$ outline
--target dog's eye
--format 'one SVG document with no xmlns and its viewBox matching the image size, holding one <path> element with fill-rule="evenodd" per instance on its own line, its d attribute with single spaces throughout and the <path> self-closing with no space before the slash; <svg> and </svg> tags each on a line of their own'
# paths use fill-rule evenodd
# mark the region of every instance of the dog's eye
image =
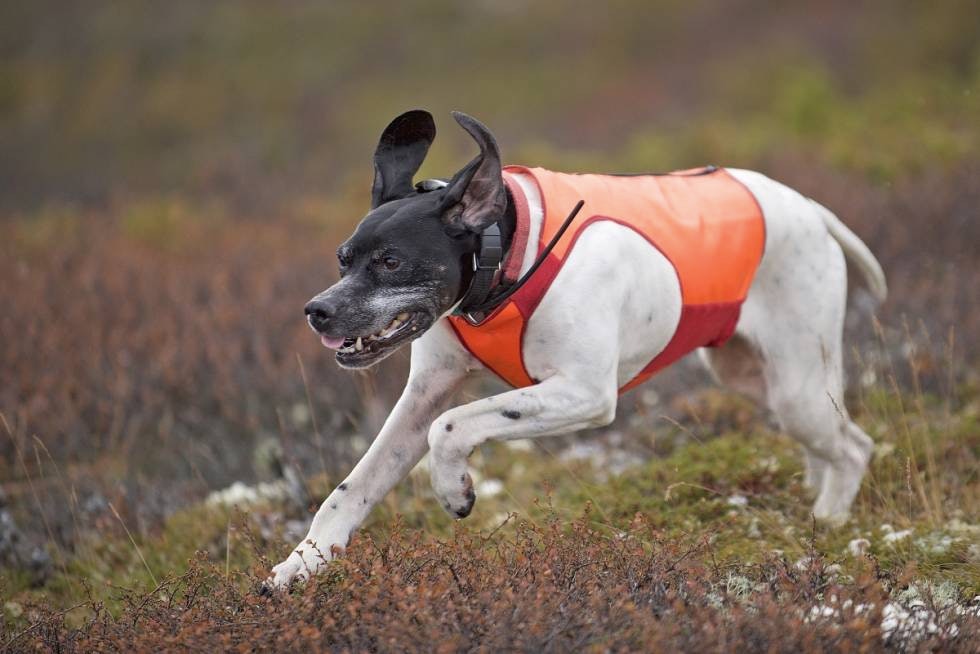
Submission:
<svg viewBox="0 0 980 654">
<path fill-rule="evenodd" d="M 382 260 L 382 263 L 386 270 L 393 271 L 400 267 L 401 263 L 398 259 L 391 257 L 387 257 Z"/>
<path fill-rule="evenodd" d="M 349 255 L 345 253 L 338 253 L 337 258 L 340 269 L 342 270 L 348 267 L 351 263 L 351 259 Z"/>
</svg>

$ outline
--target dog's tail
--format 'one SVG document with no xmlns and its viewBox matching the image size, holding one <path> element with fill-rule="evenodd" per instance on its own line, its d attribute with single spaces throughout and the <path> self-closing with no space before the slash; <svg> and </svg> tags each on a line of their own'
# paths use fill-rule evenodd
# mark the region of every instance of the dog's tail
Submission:
<svg viewBox="0 0 980 654">
<path fill-rule="evenodd" d="M 815 201 L 811 200 L 818 210 L 829 232 L 841 247 L 847 259 L 854 263 L 861 272 L 869 291 L 879 303 L 884 302 L 887 296 L 887 283 L 882 267 L 865 243 L 856 235 L 829 210 Z"/>
</svg>

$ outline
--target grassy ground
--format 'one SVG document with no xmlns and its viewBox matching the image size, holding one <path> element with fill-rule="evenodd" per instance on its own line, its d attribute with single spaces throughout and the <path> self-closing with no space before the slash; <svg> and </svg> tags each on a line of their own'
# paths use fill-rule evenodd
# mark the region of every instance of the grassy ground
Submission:
<svg viewBox="0 0 980 654">
<path fill-rule="evenodd" d="M 405 630 L 391 614 L 345 623 L 331 606 L 340 601 L 374 616 L 382 596 L 390 611 L 402 604 L 423 623 L 439 614 L 433 597 L 417 606 L 418 594 L 443 575 L 456 579 L 453 602 L 468 605 L 454 617 L 442 616 L 427 638 L 445 637 L 452 648 L 491 643 L 524 648 L 538 641 L 505 635 L 500 592 L 535 604 L 536 630 L 557 629 L 553 649 L 572 638 L 584 645 L 632 648 L 650 634 L 670 634 L 665 641 L 721 647 L 726 638 L 746 639 L 743 611 L 778 612 L 780 628 L 803 639 L 804 650 L 855 642 L 969 650 L 969 644 L 951 636 L 953 628 L 975 634 L 980 618 L 959 615 L 949 606 L 967 606 L 980 591 L 980 392 L 965 385 L 955 398 L 901 393 L 876 384 L 851 400 L 859 421 L 876 440 L 876 455 L 849 522 L 836 530 L 812 522 L 796 446 L 767 427 L 747 403 L 712 389 L 697 396 L 688 409 L 698 420 L 649 430 L 642 446 L 656 449 L 664 456 L 644 461 L 613 432 L 558 451 L 526 442 L 487 446 L 473 456 L 478 502 L 468 521 L 450 521 L 430 495 L 424 465 L 378 509 L 347 555 L 317 582 L 286 597 L 267 599 L 254 594 L 269 566 L 288 552 L 288 506 L 267 502 L 232 508 L 201 504 L 177 512 L 151 537 L 133 537 L 119 521 L 103 534 L 90 534 L 43 589 L 31 589 L 27 579 L 3 578 L 5 641 L 9 646 L 95 645 L 115 649 L 133 637 L 148 648 L 175 641 L 192 648 L 210 643 L 248 644 L 260 626 L 285 628 L 293 617 L 305 622 L 282 643 L 398 649 L 404 641 L 381 642 L 374 628 Z M 547 583 L 515 591 L 529 564 L 573 575 L 561 583 L 562 592 L 582 597 L 575 620 L 620 620 L 607 613 L 644 611 L 634 589 L 613 606 L 595 584 L 604 582 L 591 573 L 578 578 L 566 566 L 614 566 L 610 556 L 625 569 L 606 571 L 611 587 L 628 583 L 631 566 L 647 566 L 664 576 L 663 606 L 639 621 L 635 632 L 591 630 L 560 624 L 560 615 L 545 615 L 540 594 L 555 591 Z M 920 596 L 936 608 L 936 631 L 908 642 L 899 629 L 882 641 L 880 612 L 889 599 L 914 603 Z M 323 493 L 332 481 L 321 476 L 310 481 L 313 491 Z M 875 605 L 875 615 L 853 615 L 853 604 Z M 826 607 L 840 606 L 853 597 L 842 617 Z M 832 630 L 810 610 L 828 612 Z M 719 631 L 690 632 L 698 621 Z M 762 630 L 776 649 L 782 648 L 769 631 Z M 426 568 L 424 575 L 407 564 L 411 560 Z M 451 593 L 438 584 L 433 593 Z"/>
</svg>

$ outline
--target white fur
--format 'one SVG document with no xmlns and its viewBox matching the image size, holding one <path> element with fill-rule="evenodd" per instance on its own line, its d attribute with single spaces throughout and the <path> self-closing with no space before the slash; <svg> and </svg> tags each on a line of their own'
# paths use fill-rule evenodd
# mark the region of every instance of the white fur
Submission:
<svg viewBox="0 0 980 654">
<path fill-rule="evenodd" d="M 408 473 L 428 449 L 433 490 L 450 513 L 465 512 L 471 504 L 472 485 L 465 466 L 471 450 L 490 439 L 516 439 L 557 434 L 610 423 L 615 414 L 619 389 L 667 345 L 680 319 L 681 293 L 675 270 L 661 253 L 630 229 L 605 221 L 588 226 L 528 324 L 524 354 L 528 372 L 542 382 L 445 410 L 455 391 L 468 374 L 482 367 L 459 343 L 444 319 L 412 344 L 411 370 L 405 390 L 372 446 L 341 487 L 330 494 L 316 515 L 307 538 L 274 570 L 273 585 L 283 587 L 316 571 L 336 547 L 342 548 L 374 506 Z M 807 480 L 817 494 L 813 515 L 829 521 L 844 520 L 859 486 L 871 452 L 871 439 L 849 418 L 843 404 L 842 333 L 846 296 L 846 272 L 843 251 L 855 259 L 875 295 L 883 299 L 886 285 L 880 267 L 864 244 L 825 208 L 757 172 L 730 170 L 758 199 L 766 222 L 766 249 L 733 337 L 724 347 L 701 350 L 702 357 L 721 382 L 756 399 L 773 411 L 786 431 L 802 444 L 806 456 Z M 522 180 L 530 200 L 533 246 L 540 230 L 541 206 L 532 186 Z M 534 259 L 533 252 L 524 257 L 525 271 Z"/>
</svg>

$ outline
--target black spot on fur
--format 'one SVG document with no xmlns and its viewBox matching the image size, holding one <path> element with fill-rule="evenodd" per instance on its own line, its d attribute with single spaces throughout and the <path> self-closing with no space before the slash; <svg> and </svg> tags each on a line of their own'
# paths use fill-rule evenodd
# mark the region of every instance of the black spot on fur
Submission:
<svg viewBox="0 0 980 654">
<path fill-rule="evenodd" d="M 338 490 L 342 491 L 346 491 L 347 489 L 347 485 L 346 483 L 342 483 L 338 486 Z"/>
<path fill-rule="evenodd" d="M 513 420 L 517 420 L 520 419 L 522 414 L 518 411 L 514 410 L 503 410 L 502 413 L 503 417 Z"/>
<path fill-rule="evenodd" d="M 367 499 L 368 498 L 364 497 L 362 499 L 362 504 L 367 504 Z"/>
<path fill-rule="evenodd" d="M 448 423 L 447 425 L 446 423 L 445 430 L 446 432 L 450 432 L 452 431 L 454 427 L 452 423 Z"/>
<path fill-rule="evenodd" d="M 331 509 L 336 510 L 337 508 L 337 504 L 331 504 L 330 507 Z"/>
</svg>

